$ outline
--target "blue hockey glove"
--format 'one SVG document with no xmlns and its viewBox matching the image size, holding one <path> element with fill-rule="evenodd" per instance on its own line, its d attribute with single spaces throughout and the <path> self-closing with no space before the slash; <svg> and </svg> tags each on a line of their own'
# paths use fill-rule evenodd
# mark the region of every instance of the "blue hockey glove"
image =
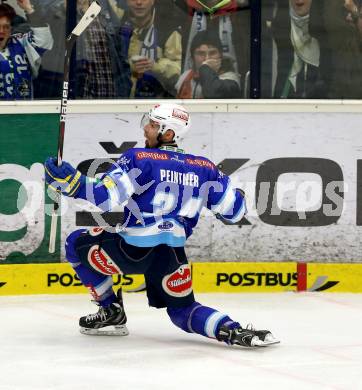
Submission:
<svg viewBox="0 0 362 390">
<path fill-rule="evenodd" d="M 86 177 L 68 163 L 64 161 L 62 163 L 58 168 L 55 158 L 49 157 L 44 164 L 45 168 L 45 178 L 50 188 L 63 194 L 67 196 L 74 197 L 77 193 L 86 179 Z"/>
</svg>

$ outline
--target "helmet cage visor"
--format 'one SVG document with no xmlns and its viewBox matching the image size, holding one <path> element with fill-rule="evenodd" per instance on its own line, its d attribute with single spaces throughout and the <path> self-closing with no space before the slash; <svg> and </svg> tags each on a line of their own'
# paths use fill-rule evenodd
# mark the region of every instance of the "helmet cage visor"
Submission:
<svg viewBox="0 0 362 390">
<path fill-rule="evenodd" d="M 140 122 L 140 128 L 143 130 L 146 125 L 149 124 L 150 118 L 149 119 L 149 115 L 150 114 L 146 113 L 142 116 L 142 118 Z"/>
<path fill-rule="evenodd" d="M 162 133 L 161 128 L 162 130 L 162 123 L 159 121 L 155 120 L 151 117 L 149 113 L 145 113 L 142 117 L 140 124 L 141 129 L 144 130 L 145 126 L 149 124 L 153 127 L 159 126 L 158 131 L 160 133 Z"/>
</svg>

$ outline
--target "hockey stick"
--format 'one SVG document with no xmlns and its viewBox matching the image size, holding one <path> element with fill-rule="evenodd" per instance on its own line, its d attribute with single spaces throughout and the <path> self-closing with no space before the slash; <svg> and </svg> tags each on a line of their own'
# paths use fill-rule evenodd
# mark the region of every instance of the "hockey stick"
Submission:
<svg viewBox="0 0 362 390">
<path fill-rule="evenodd" d="M 59 167 L 62 163 L 65 128 L 69 87 L 69 73 L 71 53 L 76 40 L 85 30 L 100 12 L 101 8 L 97 1 L 93 1 L 79 22 L 66 39 L 65 46 L 64 71 L 63 82 L 63 86 L 61 98 L 60 115 L 58 140 L 57 159 L 57 164 Z M 55 251 L 56 234 L 57 230 L 58 212 L 60 201 L 60 194 L 57 194 L 53 204 L 53 208 L 51 218 L 51 223 L 49 245 L 49 253 L 54 253 Z"/>
</svg>

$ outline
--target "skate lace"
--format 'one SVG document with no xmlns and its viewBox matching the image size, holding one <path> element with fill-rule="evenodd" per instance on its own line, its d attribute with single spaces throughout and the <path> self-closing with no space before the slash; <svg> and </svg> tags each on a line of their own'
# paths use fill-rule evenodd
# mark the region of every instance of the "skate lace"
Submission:
<svg viewBox="0 0 362 390">
<path fill-rule="evenodd" d="M 99 311 L 96 313 L 90 314 L 86 316 L 86 321 L 89 322 L 99 318 L 100 320 L 105 321 L 107 317 L 106 313 L 103 307 L 100 307 Z"/>
</svg>

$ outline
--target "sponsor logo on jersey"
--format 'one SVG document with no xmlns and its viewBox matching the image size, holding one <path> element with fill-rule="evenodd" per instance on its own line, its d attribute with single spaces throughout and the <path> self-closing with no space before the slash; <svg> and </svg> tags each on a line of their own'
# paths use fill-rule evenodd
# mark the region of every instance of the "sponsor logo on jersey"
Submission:
<svg viewBox="0 0 362 390">
<path fill-rule="evenodd" d="M 184 264 L 179 267 L 176 271 L 170 274 L 165 276 L 162 281 L 162 286 L 166 293 L 172 296 L 177 297 L 183 297 L 189 295 L 192 291 L 192 287 L 191 272 L 189 264 Z"/>
<path fill-rule="evenodd" d="M 171 160 L 176 161 L 180 163 L 184 163 L 186 162 L 182 159 L 180 159 L 178 155 L 174 155 L 172 158 L 171 156 Z"/>
<path fill-rule="evenodd" d="M 128 165 L 130 163 L 130 159 L 128 159 L 124 156 L 122 156 L 117 160 L 117 164 L 122 165 Z"/>
<path fill-rule="evenodd" d="M 218 171 L 218 179 L 221 179 L 225 176 L 223 172 L 219 170 Z"/>
<path fill-rule="evenodd" d="M 172 117 L 179 119 L 185 122 L 188 122 L 189 118 L 189 117 L 188 113 L 182 110 L 175 108 L 174 108 L 172 113 Z"/>
<path fill-rule="evenodd" d="M 97 271 L 105 275 L 109 275 L 122 273 L 119 267 L 115 264 L 107 253 L 102 249 L 99 250 L 99 245 L 95 245 L 90 248 L 88 255 L 88 261 L 91 266 Z"/>
<path fill-rule="evenodd" d="M 195 166 L 204 167 L 211 169 L 215 169 L 216 168 L 214 164 L 207 160 L 202 159 L 198 159 L 186 158 L 186 160 L 185 160 L 187 164 Z"/>
<path fill-rule="evenodd" d="M 103 233 L 104 229 L 99 227 L 96 227 L 89 229 L 88 232 L 91 236 L 97 236 Z"/>
<path fill-rule="evenodd" d="M 174 226 L 175 225 L 171 222 L 169 221 L 165 221 L 158 225 L 158 227 L 159 229 L 164 231 L 167 230 L 172 230 Z"/>
<path fill-rule="evenodd" d="M 145 159 L 162 160 L 168 160 L 169 158 L 169 157 L 166 153 L 150 152 L 137 152 L 136 154 L 136 158 L 139 159 Z"/>
</svg>

